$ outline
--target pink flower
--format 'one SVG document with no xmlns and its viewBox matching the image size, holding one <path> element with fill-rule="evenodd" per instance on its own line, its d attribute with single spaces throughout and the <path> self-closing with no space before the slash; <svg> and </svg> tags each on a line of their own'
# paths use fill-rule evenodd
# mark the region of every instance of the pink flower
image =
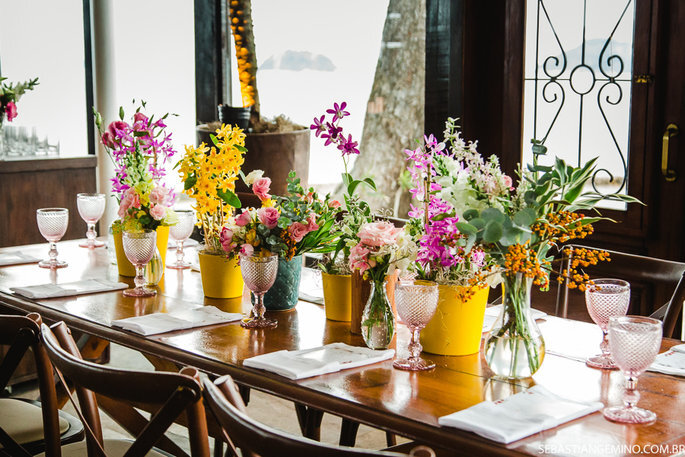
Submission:
<svg viewBox="0 0 685 457">
<path fill-rule="evenodd" d="M 122 121 L 115 121 L 111 123 L 110 123 L 108 127 L 108 131 L 112 136 L 114 138 L 119 138 L 122 136 L 117 134 L 117 131 L 120 131 L 125 130 L 129 128 L 129 126 L 126 122 Z"/>
<path fill-rule="evenodd" d="M 230 253 L 236 248 L 237 244 L 233 242 L 233 231 L 223 226 L 220 236 L 220 242 L 224 251 Z"/>
<path fill-rule="evenodd" d="M 315 231 L 319 229 L 319 225 L 316 222 L 316 217 L 317 217 L 315 213 L 310 213 L 307 219 L 307 228 L 309 232 Z"/>
<path fill-rule="evenodd" d="M 148 118 L 144 113 L 140 112 L 136 112 L 133 117 L 135 123 L 136 122 L 142 122 L 146 124 L 146 126 L 148 122 Z"/>
<path fill-rule="evenodd" d="M 245 256 L 252 256 L 254 253 L 254 248 L 252 245 L 248 244 L 243 244 L 240 249 L 240 253 Z"/>
<path fill-rule="evenodd" d="M 268 199 L 272 196 L 268 193 L 270 189 L 271 179 L 267 177 L 263 177 L 258 179 L 253 183 L 252 187 L 253 193 L 259 197 L 261 201 Z"/>
<path fill-rule="evenodd" d="M 294 222 L 288 229 L 288 231 L 295 242 L 300 242 L 303 238 L 308 232 L 307 225 L 303 224 L 300 222 Z"/>
<path fill-rule="evenodd" d="M 360 270 L 360 273 L 364 273 L 370 266 L 367 260 L 370 250 L 362 245 L 362 243 L 359 243 L 350 250 L 349 263 L 351 270 Z"/>
<path fill-rule="evenodd" d="M 120 207 L 118 213 L 119 216 L 122 220 L 126 215 L 130 208 L 140 208 L 141 206 L 139 197 L 137 193 L 134 188 L 128 188 L 125 192 L 120 203 Z"/>
<path fill-rule="evenodd" d="M 260 222 L 265 225 L 268 229 L 272 229 L 276 227 L 278 222 L 279 217 L 279 213 L 277 209 L 272 207 L 263 207 L 258 210 L 257 213 Z"/>
<path fill-rule="evenodd" d="M 102 144 L 106 146 L 111 148 L 115 146 L 114 141 L 112 134 L 108 131 L 107 131 L 103 133 L 101 138 Z"/>
<path fill-rule="evenodd" d="M 153 189 L 150 194 L 149 198 L 151 203 L 158 204 L 166 206 L 170 206 L 173 202 L 171 195 L 170 190 L 163 186 L 158 186 Z"/>
<path fill-rule="evenodd" d="M 392 223 L 385 221 L 379 221 L 381 222 L 367 223 L 360 228 L 358 235 L 362 244 L 373 247 L 378 247 L 395 243 L 398 235 L 401 231 L 401 229 L 395 227 Z"/>
<path fill-rule="evenodd" d="M 245 226 L 251 222 L 251 216 L 248 210 L 244 210 L 236 219 L 235 222 L 237 226 L 241 227 Z"/>
<path fill-rule="evenodd" d="M 507 175 L 503 175 L 502 177 L 504 185 L 508 188 L 512 190 L 513 190 L 513 183 L 512 178 Z"/>
<path fill-rule="evenodd" d="M 150 215 L 156 220 L 161 220 L 165 217 L 166 213 L 166 207 L 162 205 L 158 204 L 157 205 L 153 205 L 151 209 L 150 210 Z"/>
<path fill-rule="evenodd" d="M 5 108 L 5 112 L 7 117 L 8 122 L 10 122 L 17 117 L 17 109 L 16 105 L 13 101 L 9 101 L 6 106 Z"/>
<path fill-rule="evenodd" d="M 335 209 L 340 207 L 341 205 L 341 203 L 337 200 L 333 200 L 328 203 L 329 208 L 331 208 Z"/>
</svg>

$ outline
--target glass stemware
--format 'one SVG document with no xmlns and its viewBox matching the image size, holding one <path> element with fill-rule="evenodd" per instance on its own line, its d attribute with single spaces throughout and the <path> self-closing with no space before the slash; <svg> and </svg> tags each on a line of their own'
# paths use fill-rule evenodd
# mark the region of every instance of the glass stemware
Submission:
<svg viewBox="0 0 685 457">
<path fill-rule="evenodd" d="M 265 328 L 277 326 L 277 321 L 272 319 L 268 319 L 264 317 L 265 309 L 263 302 L 263 295 L 270 289 L 274 283 L 276 278 L 278 267 L 278 256 L 274 255 L 265 257 L 253 256 L 247 256 L 240 254 L 240 266 L 243 279 L 246 285 L 255 296 L 255 302 L 250 314 L 250 318 L 241 322 L 241 326 L 245 328 Z"/>
<path fill-rule="evenodd" d="M 651 411 L 636 407 L 640 395 L 637 389 L 637 379 L 654 361 L 660 347 L 662 336 L 662 322 L 655 319 L 636 316 L 616 316 L 609 319 L 608 327 L 610 348 L 616 364 L 622 371 L 626 380 L 626 386 L 622 406 L 607 407 L 603 411 L 605 418 L 615 422 L 637 424 L 649 423 L 656 420 L 656 414 Z"/>
<path fill-rule="evenodd" d="M 438 302 L 438 284 L 428 281 L 398 281 L 395 290 L 395 303 L 398 314 L 412 334 L 409 346 L 410 357 L 402 359 L 396 359 L 393 364 L 395 368 L 412 371 L 427 370 L 435 367 L 434 362 L 420 358 L 422 347 L 419 341 L 420 330 L 424 328 L 434 315 Z"/>
<path fill-rule="evenodd" d="M 37 210 L 37 222 L 40 233 L 50 243 L 49 259 L 42 260 L 38 265 L 43 268 L 51 268 L 49 269 L 63 268 L 68 266 L 66 261 L 57 260 L 58 254 L 56 244 L 65 234 L 68 226 L 69 212 L 67 208 L 44 208 Z"/>
<path fill-rule="evenodd" d="M 124 296 L 139 297 L 148 297 L 156 295 L 156 291 L 144 287 L 146 281 L 144 275 L 144 267 L 152 258 L 155 252 L 156 246 L 156 230 L 144 230 L 140 231 L 124 231 L 122 241 L 124 252 L 128 260 L 135 266 L 136 274 L 134 281 L 135 288 L 123 290 Z"/>
<path fill-rule="evenodd" d="M 176 262 L 167 265 L 168 268 L 181 270 L 190 268 L 192 265 L 184 260 L 183 244 L 191 235 L 194 227 L 195 221 L 194 211 L 190 210 L 176 210 L 175 212 L 178 218 L 177 224 L 170 226 L 170 235 L 172 239 L 176 241 L 177 245 L 176 252 Z"/>
<path fill-rule="evenodd" d="M 603 333 L 603 339 L 600 345 L 601 353 L 597 355 L 587 358 L 586 365 L 593 368 L 604 369 L 618 369 L 612 358 L 609 347 L 607 326 L 610 318 L 614 316 L 624 316 L 627 312 L 630 300 L 630 284 L 625 281 L 617 279 L 598 279 L 593 281 L 595 284 L 588 285 L 585 292 L 586 303 L 588 311 L 593 321 L 599 326 Z"/>
<path fill-rule="evenodd" d="M 106 203 L 106 198 L 105 194 L 97 193 L 79 193 L 77 196 L 77 206 L 80 216 L 87 224 L 86 240 L 79 244 L 80 247 L 89 248 L 96 248 L 105 246 L 103 242 L 96 240 L 97 234 L 95 229 L 95 225 L 103 215 Z"/>
</svg>

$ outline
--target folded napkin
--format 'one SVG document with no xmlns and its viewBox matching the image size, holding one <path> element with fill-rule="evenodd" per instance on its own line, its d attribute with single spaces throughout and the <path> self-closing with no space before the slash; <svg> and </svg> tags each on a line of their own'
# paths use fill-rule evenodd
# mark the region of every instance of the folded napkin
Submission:
<svg viewBox="0 0 685 457">
<path fill-rule="evenodd" d="M 35 263 L 40 261 L 40 259 L 32 256 L 27 255 L 17 251 L 11 252 L 0 253 L 0 266 L 20 265 L 21 264 Z"/>
<path fill-rule="evenodd" d="M 226 313 L 213 306 L 205 306 L 169 313 L 156 313 L 116 320 L 112 321 L 112 325 L 143 335 L 150 335 L 205 326 L 234 322 L 242 319 L 243 315 L 239 313 Z"/>
<path fill-rule="evenodd" d="M 333 343 L 320 347 L 295 351 L 282 350 L 249 358 L 243 361 L 244 366 L 270 371 L 291 379 L 300 379 L 339 371 L 345 369 L 376 363 L 394 357 L 393 349 L 379 351 L 361 347 L 350 346 L 343 343 Z"/>
<path fill-rule="evenodd" d="M 484 332 L 490 331 L 498 317 L 502 309 L 502 304 L 486 308 L 485 313 L 482 330 Z M 534 309 L 531 308 L 531 314 L 533 319 L 543 318 L 548 315 L 545 312 Z"/>
<path fill-rule="evenodd" d="M 599 410 L 604 407 L 601 402 L 580 402 L 567 399 L 557 396 L 540 385 L 536 385 L 525 391 L 495 402 L 487 401 L 478 404 L 466 409 L 438 419 L 439 425 L 453 427 L 472 432 L 489 439 L 500 443 L 507 444 L 542 431 L 552 428 Z"/>
<path fill-rule="evenodd" d="M 21 287 L 13 287 L 9 289 L 14 292 L 25 297 L 33 299 L 51 298 L 72 296 L 125 289 L 129 286 L 124 283 L 115 282 L 102 279 L 89 279 L 69 283 L 59 284 L 49 284 Z"/>
<path fill-rule="evenodd" d="M 310 268 L 303 267 L 299 291 L 299 299 L 301 300 L 323 305 L 323 289 L 321 275 L 320 271 Z"/>
<path fill-rule="evenodd" d="M 657 355 L 655 361 L 648 370 L 676 376 L 685 376 L 685 344 L 681 344 L 672 347 L 666 352 Z"/>
</svg>

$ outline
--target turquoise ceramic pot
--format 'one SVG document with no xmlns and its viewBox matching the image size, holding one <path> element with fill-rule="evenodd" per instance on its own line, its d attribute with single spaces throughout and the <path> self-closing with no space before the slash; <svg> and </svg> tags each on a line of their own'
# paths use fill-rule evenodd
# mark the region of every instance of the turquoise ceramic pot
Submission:
<svg viewBox="0 0 685 457">
<path fill-rule="evenodd" d="M 279 263 L 277 277 L 274 284 L 264 297 L 264 303 L 267 310 L 275 311 L 292 309 L 296 306 L 299 296 L 299 290 L 303 261 L 302 255 L 295 257 L 289 261 L 279 258 Z"/>
</svg>

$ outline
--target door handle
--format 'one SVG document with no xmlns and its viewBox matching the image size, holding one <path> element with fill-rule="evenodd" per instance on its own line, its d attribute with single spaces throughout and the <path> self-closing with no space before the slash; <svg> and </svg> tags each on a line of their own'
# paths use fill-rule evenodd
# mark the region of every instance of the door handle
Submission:
<svg viewBox="0 0 685 457">
<path fill-rule="evenodd" d="M 677 125 L 672 123 L 667 126 L 666 130 L 663 135 L 662 140 L 662 146 L 661 169 L 662 174 L 664 178 L 667 182 L 671 182 L 675 181 L 677 177 L 677 173 L 673 170 L 668 168 L 669 158 L 669 141 L 671 137 L 678 135 L 679 129 Z"/>
</svg>

